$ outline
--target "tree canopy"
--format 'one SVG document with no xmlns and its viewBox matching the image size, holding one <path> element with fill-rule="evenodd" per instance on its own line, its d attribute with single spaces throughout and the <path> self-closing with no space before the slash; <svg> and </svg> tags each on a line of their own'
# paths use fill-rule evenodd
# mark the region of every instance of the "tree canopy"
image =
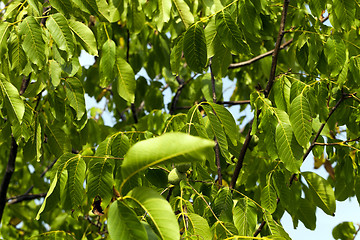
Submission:
<svg viewBox="0 0 360 240">
<path fill-rule="evenodd" d="M 0 234 L 5 239 L 252 239 L 291 239 L 279 222 L 285 212 L 289 213 L 296 228 L 301 221 L 308 229 L 316 229 L 316 210 L 333 216 L 336 211 L 336 200 L 343 201 L 355 196 L 360 203 L 360 99 L 358 95 L 360 88 L 360 3 L 352 0 L 193 0 L 71 0 L 6 0 L 0 2 L 0 93 Z M 352 222 L 342 222 L 331 231 L 335 239 L 352 239 L 358 233 Z M 228 108 L 240 104 L 240 112 L 250 107 L 254 118 L 248 122 L 233 117 Z M 314 168 L 325 167 L 328 174 L 327 180 L 313 171 L 299 171 L 303 161 L 314 161 Z M 85 95 L 107 103 L 104 109 L 86 107 Z M 90 66 L 80 66 L 79 57 L 83 51 L 94 56 L 95 62 Z M 224 98 L 223 79 L 231 81 L 236 86 L 229 100 Z M 105 126 L 102 114 L 108 110 L 116 120 L 114 126 Z M 171 102 L 166 105 L 163 92 L 171 90 Z"/>
</svg>

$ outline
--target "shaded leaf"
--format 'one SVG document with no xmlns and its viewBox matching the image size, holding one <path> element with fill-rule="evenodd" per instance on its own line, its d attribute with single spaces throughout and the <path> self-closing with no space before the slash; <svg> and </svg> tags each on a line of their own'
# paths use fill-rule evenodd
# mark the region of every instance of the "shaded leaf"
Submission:
<svg viewBox="0 0 360 240">
<path fill-rule="evenodd" d="M 197 72 L 202 72 L 207 62 L 207 49 L 205 39 L 204 31 L 201 23 L 196 23 L 186 30 L 183 42 L 183 49 L 185 58 L 187 63 L 191 69 Z"/>
<path fill-rule="evenodd" d="M 66 95 L 70 103 L 70 105 L 76 112 L 77 120 L 80 120 L 84 114 L 86 110 L 85 105 L 84 90 L 81 82 L 78 78 L 72 77 L 65 79 L 65 83 Z"/>
<path fill-rule="evenodd" d="M 300 174 L 304 177 L 307 182 L 309 186 L 310 192 L 312 196 L 314 203 L 320 208 L 327 214 L 330 215 L 334 215 L 334 214 L 336 207 L 334 191 L 328 181 L 323 178 L 315 173 L 311 172 L 304 172 Z"/>
</svg>

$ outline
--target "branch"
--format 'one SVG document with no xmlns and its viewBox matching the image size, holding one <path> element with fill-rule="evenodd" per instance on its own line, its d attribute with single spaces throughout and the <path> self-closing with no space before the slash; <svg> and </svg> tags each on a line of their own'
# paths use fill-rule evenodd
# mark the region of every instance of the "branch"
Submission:
<svg viewBox="0 0 360 240">
<path fill-rule="evenodd" d="M 241 62 L 237 63 L 233 63 L 229 65 L 228 69 L 234 69 L 239 68 L 250 65 L 255 62 L 273 54 L 275 50 L 276 49 L 274 49 L 267 52 L 257 56 L 251 59 Z M 292 38 L 280 46 L 280 50 L 281 50 L 292 44 L 292 43 L 294 39 Z M 329 16 L 324 17 L 326 18 L 321 18 L 320 20 L 322 23 L 328 20 L 329 18 Z"/>
<path fill-rule="evenodd" d="M 11 201 L 8 202 L 8 205 L 10 205 L 18 203 L 23 201 L 36 199 L 45 197 L 47 193 L 45 192 L 46 193 L 34 194 L 25 194 L 13 197 Z"/>
<path fill-rule="evenodd" d="M 321 125 L 310 146 L 307 150 L 303 157 L 303 161 L 305 161 L 305 160 L 316 144 L 315 144 L 322 131 L 325 126 L 327 122 L 334 112 L 338 107 L 344 99 L 349 98 L 349 96 L 347 96 L 344 94 L 343 94 L 336 104 L 331 110 L 327 118 L 323 124 Z M 293 174 L 290 179 L 289 182 L 289 186 L 291 186 L 296 177 L 296 174 Z"/>
<path fill-rule="evenodd" d="M 18 146 L 14 137 L 11 137 L 11 145 L 9 157 L 6 170 L 5 173 L 2 183 L 0 187 L 0 223 L 2 218 L 2 217 L 5 206 L 7 201 L 6 196 L 8 188 L 12 175 L 15 170 L 15 162 L 17 154 L 17 150 Z"/>
<path fill-rule="evenodd" d="M 255 62 L 273 54 L 275 50 L 276 49 L 274 49 L 267 52 L 257 56 L 249 60 L 237 63 L 233 63 L 229 65 L 228 69 L 234 69 L 239 68 L 250 65 Z M 290 39 L 290 40 L 286 42 L 280 46 L 280 49 L 284 49 L 285 48 L 293 42 L 293 39 Z"/>
<path fill-rule="evenodd" d="M 250 104 L 250 100 L 241 100 L 239 101 L 218 101 L 215 103 L 222 105 L 239 105 Z"/>
<path fill-rule="evenodd" d="M 179 85 L 175 94 L 174 98 L 172 100 L 171 104 L 170 111 L 169 111 L 171 115 L 173 115 L 175 110 L 177 109 L 181 109 L 176 106 L 183 88 L 193 79 L 197 76 L 196 74 L 188 80 L 186 81 L 183 80 L 177 76 L 176 75 L 176 79 L 179 84 Z"/>
</svg>

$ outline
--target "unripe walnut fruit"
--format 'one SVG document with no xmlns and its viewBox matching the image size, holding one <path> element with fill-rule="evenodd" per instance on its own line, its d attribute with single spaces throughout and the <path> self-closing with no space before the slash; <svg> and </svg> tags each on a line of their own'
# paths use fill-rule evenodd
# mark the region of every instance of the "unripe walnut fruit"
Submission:
<svg viewBox="0 0 360 240">
<path fill-rule="evenodd" d="M 186 174 L 184 173 L 179 172 L 177 169 L 178 168 L 175 168 L 171 170 L 168 176 L 168 182 L 171 184 L 175 185 L 177 184 L 182 180 L 186 179 Z"/>
<path fill-rule="evenodd" d="M 191 167 L 191 163 L 177 163 L 179 164 L 175 164 L 175 167 L 178 171 L 182 173 L 186 173 L 189 168 Z"/>
</svg>

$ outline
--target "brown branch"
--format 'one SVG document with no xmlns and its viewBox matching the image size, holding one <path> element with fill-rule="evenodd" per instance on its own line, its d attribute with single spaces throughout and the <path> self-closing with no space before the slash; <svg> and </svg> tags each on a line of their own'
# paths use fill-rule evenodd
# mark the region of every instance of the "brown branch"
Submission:
<svg viewBox="0 0 360 240">
<path fill-rule="evenodd" d="M 234 69 L 239 68 L 250 65 L 255 62 L 273 54 L 275 50 L 276 49 L 274 49 L 267 52 L 257 56 L 253 58 L 246 61 L 241 62 L 237 63 L 233 63 L 229 65 L 228 69 Z M 293 39 L 290 39 L 290 40 L 286 42 L 280 46 L 280 49 L 284 49 L 285 48 L 293 42 Z"/>
<path fill-rule="evenodd" d="M 179 85 L 175 94 L 174 98 L 172 100 L 170 109 L 169 113 L 172 115 L 173 115 L 175 110 L 178 109 L 184 109 L 180 107 L 179 108 L 176 106 L 183 88 L 193 79 L 196 77 L 196 74 L 188 80 L 186 81 L 183 80 L 177 76 L 176 75 L 176 79 L 179 84 Z M 187 109 L 187 107 L 183 107 L 186 109 Z"/>
<path fill-rule="evenodd" d="M 8 202 L 8 205 L 10 205 L 18 203 L 24 201 L 36 199 L 45 197 L 47 193 L 45 192 L 46 193 L 32 194 L 25 194 L 13 197 L 11 201 Z"/>
<path fill-rule="evenodd" d="M 303 157 L 303 161 L 305 161 L 305 160 L 316 144 L 315 144 L 322 131 L 325 126 L 327 122 L 334 112 L 338 107 L 344 99 L 349 98 L 349 96 L 344 94 L 343 94 L 339 100 L 338 100 L 336 104 L 331 110 L 327 118 L 323 124 L 320 127 L 312 142 L 310 146 L 307 150 Z M 293 174 L 290 179 L 289 181 L 289 185 L 291 186 L 296 177 L 296 174 Z"/>
<path fill-rule="evenodd" d="M 24 76 L 23 77 L 21 87 L 19 93 L 21 95 L 23 95 L 28 86 L 30 82 L 31 75 L 30 73 L 28 77 Z"/>
<path fill-rule="evenodd" d="M 15 169 L 15 162 L 17 154 L 17 150 L 18 146 L 14 137 L 11 137 L 11 144 L 9 157 L 4 177 L 3 178 L 0 188 L 0 223 L 2 218 L 2 217 L 5 206 L 7 201 L 6 196 L 9 184 L 13 173 L 14 173 Z"/>
</svg>

